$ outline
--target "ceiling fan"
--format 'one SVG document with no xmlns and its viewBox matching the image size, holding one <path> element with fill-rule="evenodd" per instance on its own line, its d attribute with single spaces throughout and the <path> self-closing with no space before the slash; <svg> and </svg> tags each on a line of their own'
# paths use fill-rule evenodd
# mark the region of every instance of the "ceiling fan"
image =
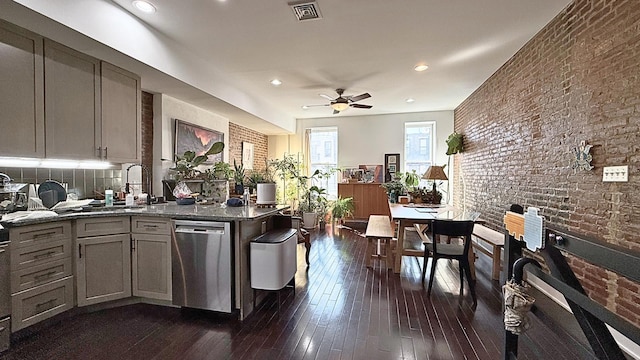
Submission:
<svg viewBox="0 0 640 360">
<path fill-rule="evenodd" d="M 355 96 L 342 96 L 345 89 L 339 88 L 335 90 L 339 96 L 335 99 L 325 94 L 320 94 L 320 96 L 328 100 L 330 100 L 330 104 L 316 105 L 308 105 L 304 108 L 315 106 L 329 106 L 334 109 L 333 114 L 337 114 L 345 110 L 350 107 L 356 108 L 369 109 L 373 107 L 370 105 L 356 104 L 355 102 L 366 99 L 371 97 L 370 93 L 365 93 Z"/>
</svg>

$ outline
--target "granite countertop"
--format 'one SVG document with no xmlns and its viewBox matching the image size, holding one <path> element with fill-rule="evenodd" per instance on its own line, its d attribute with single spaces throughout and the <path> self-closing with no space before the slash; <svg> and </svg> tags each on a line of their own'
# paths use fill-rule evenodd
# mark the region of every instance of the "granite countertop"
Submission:
<svg viewBox="0 0 640 360">
<path fill-rule="evenodd" d="M 90 217 L 120 216 L 123 215 L 130 216 L 134 215 L 139 216 L 154 216 L 185 220 L 222 221 L 251 220 L 275 214 L 289 207 L 281 204 L 274 208 L 260 208 L 253 206 L 243 207 L 232 207 L 218 204 L 204 205 L 199 204 L 189 205 L 179 205 L 172 203 L 150 205 L 146 206 L 124 207 L 117 206 L 96 208 L 91 211 L 71 211 L 59 214 L 56 216 L 37 218 L 27 218 L 8 223 L 3 222 L 1 223 L 7 227 L 44 223 L 59 220 L 69 220 Z"/>
</svg>

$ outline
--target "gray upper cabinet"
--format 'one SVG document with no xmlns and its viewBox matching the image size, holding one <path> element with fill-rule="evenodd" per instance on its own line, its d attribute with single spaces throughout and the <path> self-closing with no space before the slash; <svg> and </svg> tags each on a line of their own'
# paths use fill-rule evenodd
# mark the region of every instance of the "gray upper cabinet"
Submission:
<svg viewBox="0 0 640 360">
<path fill-rule="evenodd" d="M 43 55 L 42 37 L 4 22 L 0 21 L 0 105 L 3 130 L 0 133 L 0 156 L 13 156 L 44 157 L 44 94 L 42 53 Z"/>
<path fill-rule="evenodd" d="M 95 159 L 104 157 L 101 145 L 100 108 L 100 62 L 96 59 L 49 40 L 45 39 L 44 44 L 45 94 L 46 158 Z"/>
<path fill-rule="evenodd" d="M 141 146 L 141 98 L 140 77 L 127 71 L 105 62 L 101 62 L 102 126 L 102 144 L 105 158 L 110 161 L 122 163 L 127 162 L 140 162 Z"/>
</svg>

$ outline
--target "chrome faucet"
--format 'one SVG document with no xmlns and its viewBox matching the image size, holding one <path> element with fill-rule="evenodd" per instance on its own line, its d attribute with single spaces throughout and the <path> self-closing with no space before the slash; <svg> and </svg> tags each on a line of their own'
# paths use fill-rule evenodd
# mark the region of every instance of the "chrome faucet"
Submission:
<svg viewBox="0 0 640 360">
<path fill-rule="evenodd" d="M 126 170 L 126 176 L 125 193 L 129 194 L 130 192 L 130 185 L 128 181 L 129 170 L 133 167 L 138 166 L 140 166 L 144 173 L 145 173 L 147 182 L 147 190 L 148 192 L 146 200 L 146 204 L 149 205 L 151 204 L 152 191 L 151 186 L 151 178 L 148 170 L 147 167 L 142 164 L 131 164 Z"/>
<path fill-rule="evenodd" d="M 12 180 L 7 174 L 1 173 L 0 172 L 0 176 L 2 179 L 1 184 L 3 188 L 6 184 L 7 184 L 11 182 Z"/>
</svg>

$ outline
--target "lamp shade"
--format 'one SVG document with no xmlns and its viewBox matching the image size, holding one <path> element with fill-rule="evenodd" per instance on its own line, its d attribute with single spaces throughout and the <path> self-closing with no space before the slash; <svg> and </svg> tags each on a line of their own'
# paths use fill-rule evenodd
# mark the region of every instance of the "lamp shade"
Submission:
<svg viewBox="0 0 640 360">
<path fill-rule="evenodd" d="M 442 166 L 438 166 L 434 165 L 429 167 L 425 173 L 423 174 L 422 179 L 431 180 L 448 180 L 448 178 L 445 173 Z"/>
<path fill-rule="evenodd" d="M 330 105 L 333 109 L 337 111 L 341 111 L 346 110 L 349 106 L 347 102 L 341 102 L 337 101 L 339 102 L 332 102 Z"/>
</svg>

